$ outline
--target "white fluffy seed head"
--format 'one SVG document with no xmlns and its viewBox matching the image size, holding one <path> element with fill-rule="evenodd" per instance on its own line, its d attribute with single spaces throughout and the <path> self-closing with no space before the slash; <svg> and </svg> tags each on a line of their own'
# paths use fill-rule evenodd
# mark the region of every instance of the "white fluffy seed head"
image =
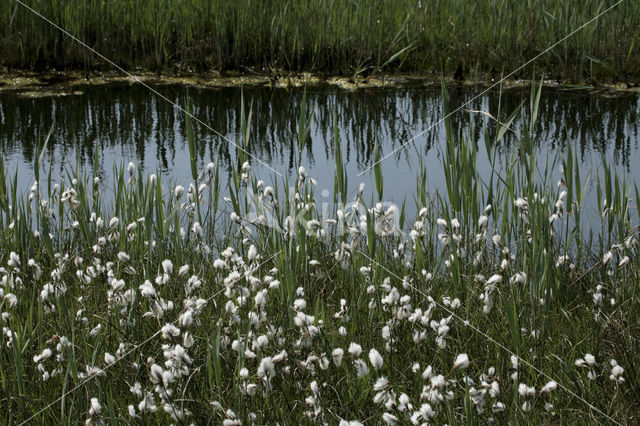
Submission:
<svg viewBox="0 0 640 426">
<path fill-rule="evenodd" d="M 467 354 L 465 353 L 460 353 L 462 354 L 458 354 L 455 360 L 453 365 L 453 369 L 463 369 L 468 367 L 469 363 L 469 358 Z"/>
<path fill-rule="evenodd" d="M 179 200 L 182 196 L 184 193 L 185 189 L 183 186 L 179 185 L 177 185 L 174 190 L 174 193 L 176 200 Z"/>
<path fill-rule="evenodd" d="M 541 394 L 545 394 L 550 392 L 556 389 L 558 385 L 556 384 L 558 383 L 552 380 L 551 380 L 541 388 L 540 392 Z"/>
<path fill-rule="evenodd" d="M 344 351 L 342 348 L 337 348 L 333 350 L 331 355 L 336 366 L 340 366 L 342 362 Z"/>
<path fill-rule="evenodd" d="M 170 275 L 173 271 L 173 264 L 171 260 L 167 259 L 166 259 L 162 261 L 162 267 L 165 274 Z"/>
<path fill-rule="evenodd" d="M 351 342 L 348 348 L 349 353 L 354 357 L 358 357 L 361 353 L 362 351 L 362 347 L 358 344 L 354 342 Z"/>
<path fill-rule="evenodd" d="M 378 371 L 382 368 L 384 361 L 382 357 L 378 351 L 374 348 L 372 348 L 369 352 L 369 358 L 371 365 L 376 369 L 374 370 Z"/>
</svg>

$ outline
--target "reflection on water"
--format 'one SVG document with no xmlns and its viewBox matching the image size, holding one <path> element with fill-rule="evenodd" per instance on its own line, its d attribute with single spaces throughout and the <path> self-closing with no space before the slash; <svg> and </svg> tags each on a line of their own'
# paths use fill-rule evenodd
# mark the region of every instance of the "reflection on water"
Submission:
<svg viewBox="0 0 640 426">
<path fill-rule="evenodd" d="M 167 172 L 178 182 L 190 176 L 185 138 L 185 123 L 181 112 L 141 86 L 86 87 L 84 94 L 64 97 L 25 98 L 9 93 L 0 94 L 0 153 L 11 170 L 18 168 L 21 182 L 27 185 L 32 178 L 31 165 L 37 140 L 53 130 L 46 161 L 59 171 L 75 164 L 77 157 L 83 164 L 91 164 L 96 149 L 102 158 L 102 172 L 109 176 L 112 165 L 133 160 L 149 172 L 161 169 Z M 442 115 L 442 100 L 439 87 L 414 88 L 373 89 L 350 92 L 328 87 L 312 87 L 307 90 L 307 100 L 314 108 L 314 121 L 309 142 L 302 157 L 310 174 L 318 178 L 319 184 L 331 189 L 333 172 L 332 141 L 337 125 L 350 178 L 350 187 L 370 180 L 370 171 L 359 177 L 355 176 L 371 164 L 375 139 L 379 141 L 384 156 L 439 120 Z M 638 135 L 640 105 L 637 93 L 610 97 L 584 92 L 543 89 L 536 132 L 540 151 L 554 154 L 569 146 L 576 147 L 585 165 L 597 165 L 603 155 L 620 170 L 628 172 L 638 181 L 639 173 L 632 165 L 639 164 Z M 297 123 L 304 90 L 256 88 L 187 89 L 178 85 L 157 88 L 171 100 L 183 106 L 187 92 L 196 116 L 233 141 L 239 140 L 241 107 L 244 98 L 245 108 L 252 111 L 249 152 L 283 174 L 291 172 L 297 145 Z M 418 138 L 406 149 L 400 150 L 382 163 L 389 198 L 412 200 L 415 188 L 415 171 L 420 156 L 429 169 L 430 182 L 438 186 L 439 153 L 444 136 L 443 126 L 439 125 Z M 206 128 L 194 123 L 201 164 L 219 160 L 227 167 L 235 155 L 233 147 Z M 464 109 L 483 110 L 495 115 L 500 108 L 503 120 L 523 101 L 528 108 L 529 90 L 513 89 L 499 96 L 495 93 L 481 97 Z M 485 115 L 464 110 L 454 115 L 453 126 L 458 137 L 470 137 L 483 147 L 485 137 L 493 137 L 495 127 Z M 499 149 L 503 155 L 517 144 L 516 134 L 529 119 L 527 110 L 513 124 L 514 133 L 509 133 Z M 450 93 L 451 110 L 471 98 L 481 89 L 451 88 Z M 487 166 L 480 158 L 477 167 Z"/>
</svg>

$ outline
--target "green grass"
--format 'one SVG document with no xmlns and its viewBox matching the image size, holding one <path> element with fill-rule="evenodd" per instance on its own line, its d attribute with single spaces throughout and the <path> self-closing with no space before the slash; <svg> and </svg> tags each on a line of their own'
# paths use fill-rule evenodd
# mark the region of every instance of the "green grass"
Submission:
<svg viewBox="0 0 640 426">
<path fill-rule="evenodd" d="M 479 79 L 495 77 L 512 71 L 613 4 L 613 0 L 559 1 L 551 0 L 501 1 L 381 0 L 362 2 L 349 0 L 271 1 L 266 5 L 260 1 L 184 0 L 114 1 L 82 0 L 34 0 L 26 3 L 125 69 L 134 71 L 140 68 L 172 73 L 192 71 L 227 70 L 276 74 L 282 71 L 305 71 L 352 76 L 365 76 L 380 72 L 452 74 L 462 64 L 465 76 Z M 640 62 L 637 52 L 639 39 L 640 5 L 633 1 L 623 1 L 620 5 L 537 60 L 535 66 L 550 77 L 575 81 L 638 81 Z M 17 3 L 10 0 L 0 10 L 0 66 L 30 70 L 114 70 L 110 66 Z M 530 76 L 532 66 L 519 72 L 516 77 Z"/>
<path fill-rule="evenodd" d="M 638 189 L 609 169 L 594 171 L 591 180 L 597 191 L 601 228 L 594 234 L 579 216 L 588 185 L 570 148 L 563 158 L 537 158 L 533 142 L 540 87 L 533 85 L 520 147 L 505 170 L 495 163 L 489 181 L 481 181 L 474 166 L 478 149 L 485 149 L 492 159 L 502 131 L 483 148 L 455 139 L 449 123 L 442 163 L 448 182 L 441 192 L 426 192 L 426 170 L 416 175 L 418 217 L 409 221 L 402 236 L 391 231 L 385 208 L 348 192 L 341 156 L 336 154 L 336 200 L 358 198 L 364 213 L 358 218 L 339 204 L 324 212 L 313 182 L 301 169 L 294 181 L 260 182 L 241 154 L 226 183 L 214 163 L 204 171 L 193 168 L 193 187 L 176 187 L 161 175 L 144 176 L 133 166 L 115 168 L 107 192 L 91 170 L 70 170 L 68 178 L 55 187 L 42 162 L 46 141 L 33 154 L 38 187 L 24 192 L 0 158 L 0 309 L 3 329 L 0 338 L 0 406 L 7 422 L 66 423 L 94 422 L 127 423 L 218 423 L 295 424 L 323 421 L 333 425 L 343 419 L 378 424 L 393 415 L 406 424 L 422 407 L 436 424 L 533 423 L 637 422 L 640 386 L 640 263 L 638 255 Z M 308 116 L 302 106 L 298 134 L 301 150 Z M 621 382 L 610 379 L 613 358 L 624 370 Z M 375 173 L 377 199 L 384 199 L 382 173 Z M 198 161 L 194 136 L 189 132 L 192 165 Z M 467 353 L 470 363 L 454 368 L 455 358 Z M 243 129 L 250 129 L 251 111 L 243 110 Z M 352 341 L 362 346 L 362 354 L 347 352 Z M 541 392 L 551 379 L 560 384 L 554 391 Z M 345 353 L 339 366 L 332 355 L 339 347 Z M 556 185 L 554 172 L 562 164 L 562 184 Z M 144 400 L 158 411 L 140 413 Z M 252 144 L 250 132 L 243 132 L 243 146 Z M 492 111 L 494 115 L 508 124 L 510 115 Z M 258 195 L 253 207 L 246 196 L 249 190 Z M 93 366 L 99 368 L 97 377 L 86 377 Z M 372 348 L 385 360 L 379 366 Z M 140 418 L 130 418 L 129 404 Z M 359 375 L 357 363 L 370 372 Z M 517 370 L 510 356 L 519 357 Z"/>
</svg>

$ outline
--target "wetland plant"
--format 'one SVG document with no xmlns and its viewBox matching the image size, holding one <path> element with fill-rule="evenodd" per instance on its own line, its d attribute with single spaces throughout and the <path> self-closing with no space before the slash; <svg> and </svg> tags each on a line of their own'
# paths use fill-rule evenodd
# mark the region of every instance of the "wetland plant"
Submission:
<svg viewBox="0 0 640 426">
<path fill-rule="evenodd" d="M 448 180 L 443 192 L 428 193 L 424 169 L 416 177 L 418 215 L 407 221 L 384 201 L 382 172 L 375 170 L 376 201 L 366 202 L 362 186 L 349 195 L 339 145 L 336 141 L 335 203 L 325 208 L 315 196 L 316 183 L 300 163 L 293 182 L 261 180 L 240 151 L 224 192 L 216 162 L 198 171 L 196 155 L 191 155 L 193 181 L 187 188 L 172 184 L 161 173 L 145 175 L 134 163 L 114 169 L 111 182 L 102 182 L 95 172 L 73 169 L 61 183 L 41 174 L 44 148 L 34 154 L 34 185 L 24 194 L 0 158 L 0 405 L 10 423 L 32 422 L 55 423 L 199 423 L 211 418 L 226 425 L 279 423 L 378 424 L 470 423 L 635 422 L 639 407 L 640 265 L 638 255 L 638 188 L 634 207 L 628 182 L 607 168 L 596 173 L 600 228 L 587 235 L 581 209 L 587 187 L 570 148 L 559 162 L 537 158 L 532 144 L 539 88 L 532 89 L 530 121 L 506 169 L 492 162 L 493 173 L 487 183 L 475 171 L 477 147 L 448 133 L 442 164 Z M 304 149 L 308 115 L 302 111 L 298 139 L 300 150 Z M 503 131 L 485 147 L 492 159 Z M 250 134 L 246 130 L 242 147 L 250 147 Z M 193 132 L 189 131 L 189 148 L 195 153 Z M 561 164 L 559 182 L 551 180 Z"/>
</svg>

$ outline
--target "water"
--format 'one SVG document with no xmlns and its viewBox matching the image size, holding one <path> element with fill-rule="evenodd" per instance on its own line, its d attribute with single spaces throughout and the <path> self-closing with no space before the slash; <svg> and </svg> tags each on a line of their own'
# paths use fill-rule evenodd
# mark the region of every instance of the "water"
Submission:
<svg viewBox="0 0 640 426">
<path fill-rule="evenodd" d="M 54 177 L 64 175 L 78 163 L 88 169 L 97 150 L 101 160 L 99 173 L 108 182 L 113 167 L 133 161 L 147 173 L 163 171 L 173 183 L 189 184 L 191 176 L 184 118 L 179 110 L 140 86 L 100 86 L 84 88 L 82 94 L 59 97 L 26 98 L 10 93 L 0 93 L 0 154 L 11 172 L 17 169 L 19 186 L 26 192 L 33 182 L 33 158 L 36 145 L 52 128 L 52 135 L 44 160 L 46 167 L 51 167 Z M 309 175 L 317 179 L 319 189 L 333 190 L 334 161 L 332 145 L 335 125 L 338 129 L 352 196 L 362 181 L 367 185 L 369 197 L 374 189 L 372 165 L 373 147 L 377 139 L 384 157 L 442 118 L 442 99 L 439 86 L 348 91 L 330 87 L 311 87 L 307 89 L 307 98 L 314 111 L 311 139 L 303 153 L 303 160 Z M 620 173 L 640 183 L 639 117 L 640 101 L 638 94 L 622 93 L 615 96 L 544 88 L 541 96 L 536 139 L 540 155 L 562 156 L 568 146 L 576 148 L 583 169 L 597 171 L 603 159 Z M 269 167 L 285 176 L 293 176 L 297 144 L 297 125 L 303 94 L 303 89 L 237 88 L 197 89 L 180 86 L 161 86 L 156 89 L 174 102 L 183 105 L 187 94 L 197 117 L 232 141 L 239 141 L 241 106 L 244 99 L 245 112 L 252 111 L 249 153 L 269 166 L 253 161 L 254 171 L 268 182 L 278 176 Z M 439 124 L 383 161 L 384 199 L 400 204 L 406 199 L 409 214 L 413 212 L 417 169 L 421 158 L 427 169 L 431 191 L 445 189 L 440 157 L 445 139 L 443 125 Z M 479 147 L 478 169 L 481 176 L 487 176 L 489 163 L 484 152 L 485 130 L 492 138 L 495 125 L 485 114 L 463 110 L 453 116 L 453 127 L 458 136 L 471 138 Z M 219 161 L 227 170 L 235 155 L 234 147 L 205 127 L 194 122 L 200 166 Z M 480 97 L 464 109 L 488 111 L 495 116 L 500 104 L 502 120 L 523 101 L 528 107 L 529 89 L 512 89 L 499 96 L 493 93 Z M 503 166 L 510 160 L 510 153 L 518 143 L 516 134 L 529 119 L 526 110 L 513 123 L 513 130 L 500 145 L 498 162 Z M 472 98 L 483 89 L 476 88 L 451 88 L 449 92 L 452 109 Z"/>
</svg>

